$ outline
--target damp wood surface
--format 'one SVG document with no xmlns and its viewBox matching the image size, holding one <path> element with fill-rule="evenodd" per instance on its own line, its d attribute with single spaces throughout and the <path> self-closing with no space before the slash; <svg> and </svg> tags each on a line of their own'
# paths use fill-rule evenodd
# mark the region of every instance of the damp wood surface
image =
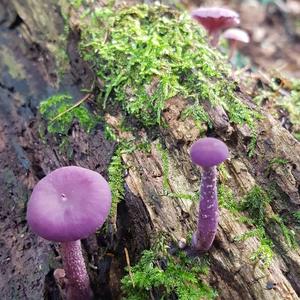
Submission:
<svg viewBox="0 0 300 300">
<path fill-rule="evenodd" d="M 63 34 L 64 20 L 61 12 L 67 8 L 63 0 L 50 4 L 27 0 L 22 2 L 1 0 L 0 5 L 0 168 L 0 228 L 1 232 L 0 245 L 0 299 L 59 299 L 59 289 L 52 277 L 54 269 L 61 266 L 57 246 L 40 238 L 29 231 L 25 219 L 26 203 L 35 183 L 55 168 L 68 165 L 77 165 L 95 170 L 108 179 L 107 169 L 118 143 L 104 138 L 104 125 L 100 123 L 90 135 L 75 122 L 70 129 L 68 140 L 72 155 L 62 152 L 54 137 L 48 136 L 43 141 L 39 135 L 39 126 L 42 121 L 37 109 L 40 101 L 59 91 L 69 91 L 78 100 L 86 95 L 80 91 L 81 87 L 91 85 L 94 75 L 89 65 L 81 60 L 77 48 L 79 36 L 78 28 L 72 24 L 67 40 L 68 55 L 70 60 L 69 73 L 57 87 L 55 58 L 51 53 L 52 45 L 59 34 Z M 175 243 L 186 237 L 196 229 L 197 201 L 181 198 L 180 194 L 194 195 L 199 189 L 200 170 L 191 164 L 188 147 L 200 136 L 193 120 L 179 118 L 186 105 L 184 98 L 175 96 L 167 101 L 162 117 L 166 125 L 156 128 L 155 132 L 143 128 L 131 133 L 132 137 L 141 136 L 151 144 L 148 152 L 137 150 L 122 154 L 122 161 L 126 166 L 124 199 L 118 204 L 116 218 L 106 231 L 92 236 L 82 242 L 96 299 L 121 299 L 120 280 L 125 274 L 124 268 L 127 264 L 124 249 L 127 248 L 132 265 L 137 262 L 143 250 L 151 247 L 154 235 L 163 232 Z M 228 174 L 220 177 L 220 182 L 230 188 L 239 200 L 256 186 L 273 191 L 272 200 L 266 205 L 266 216 L 289 216 L 300 208 L 300 144 L 280 123 L 263 108 L 258 109 L 264 118 L 257 120 L 257 144 L 251 158 L 246 151 L 252 137 L 247 126 L 231 124 L 226 113 L 220 106 L 213 107 L 207 102 L 205 108 L 212 121 L 213 135 L 223 140 L 230 149 L 230 159 L 223 165 Z M 255 235 L 243 241 L 236 238 L 253 229 L 252 225 L 247 225 L 228 209 L 220 206 L 220 221 L 215 242 L 209 252 L 210 262 L 210 272 L 205 280 L 218 292 L 218 299 L 298 299 L 300 294 L 300 247 L 288 248 L 279 224 L 270 222 L 266 226 L 266 231 L 273 244 L 274 255 L 269 265 L 264 268 L 260 260 L 254 261 L 251 257 L 261 243 Z M 118 132 L 120 121 L 118 114 L 106 113 L 105 120 L 120 136 L 125 133 Z M 252 105 L 247 95 L 240 91 L 238 96 L 245 105 Z M 167 163 L 162 155 L 161 146 L 162 140 L 167 154 Z M 295 239 L 300 242 L 300 229 L 295 227 Z M 285 164 L 274 163 L 276 157 L 285 160 Z"/>
</svg>

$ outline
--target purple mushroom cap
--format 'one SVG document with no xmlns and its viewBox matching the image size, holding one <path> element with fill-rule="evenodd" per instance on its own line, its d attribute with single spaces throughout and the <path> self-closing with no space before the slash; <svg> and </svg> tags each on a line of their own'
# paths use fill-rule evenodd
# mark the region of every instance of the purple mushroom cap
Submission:
<svg viewBox="0 0 300 300">
<path fill-rule="evenodd" d="M 196 141 L 192 146 L 190 150 L 190 155 L 193 162 L 194 163 L 202 167 L 206 168 L 210 167 L 215 166 L 221 163 L 229 157 L 229 153 L 226 144 L 219 140 L 214 138 L 203 138 Z"/>
<path fill-rule="evenodd" d="M 191 12 L 191 16 L 201 24 L 207 29 L 209 33 L 220 31 L 224 29 L 238 25 L 240 23 L 239 14 L 232 10 L 224 8 L 214 7 L 205 7 L 196 9 Z"/>
<path fill-rule="evenodd" d="M 39 181 L 35 187 L 28 203 L 27 212 L 27 221 L 33 232 L 48 240 L 59 242 L 75 241 L 86 237 L 97 230 L 96 229 L 102 226 L 109 213 L 111 205 L 111 192 L 108 184 L 104 178 L 98 173 L 81 167 L 71 166 L 59 168 L 55 170 Z"/>
<path fill-rule="evenodd" d="M 236 28 L 230 28 L 232 29 L 228 29 L 223 33 L 223 37 L 229 40 L 232 40 L 244 43 L 249 43 L 250 38 L 249 37 L 248 33 L 246 31 Z"/>
</svg>

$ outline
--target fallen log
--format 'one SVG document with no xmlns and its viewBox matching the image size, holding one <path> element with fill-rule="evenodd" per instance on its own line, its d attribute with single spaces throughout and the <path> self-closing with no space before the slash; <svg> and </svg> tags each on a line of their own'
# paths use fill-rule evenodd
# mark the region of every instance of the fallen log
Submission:
<svg viewBox="0 0 300 300">
<path fill-rule="evenodd" d="M 97 61 L 89 29 L 92 13 L 103 8 L 94 3 L 85 8 L 86 20 L 78 21 L 85 9 L 60 3 L 50 4 L 27 1 L 12 1 L 6 4 L 7 25 L 19 21 L 17 30 L 26 43 L 26 54 L 30 59 L 19 60 L 20 51 L 16 46 L 12 54 L 23 67 L 30 90 L 24 101 L 30 113 L 26 112 L 18 102 L 18 93 L 1 81 L 3 104 L 0 136 L 1 162 L 1 187 L 4 192 L 1 198 L 1 228 L 6 237 L 3 241 L 3 263 L 6 268 L 2 274 L 1 291 L 2 299 L 42 299 L 57 299 L 59 292 L 52 276 L 54 269 L 60 266 L 57 248 L 28 232 L 25 218 L 26 200 L 35 182 L 57 167 L 68 165 L 78 165 L 98 171 L 110 181 L 119 192 L 110 218 L 105 229 L 83 242 L 93 286 L 97 299 L 119 299 L 122 295 L 120 280 L 126 274 L 125 267 L 138 263 L 144 249 L 150 249 L 154 254 L 159 242 L 170 251 L 162 255 L 161 247 L 154 261 L 159 267 L 164 256 L 173 258 L 172 249 L 177 253 L 180 243 L 184 243 L 196 228 L 197 194 L 201 173 L 191 162 L 189 156 L 189 147 L 201 134 L 221 138 L 230 149 L 230 158 L 219 170 L 220 221 L 216 239 L 209 253 L 209 272 L 201 276 L 201 282 L 211 286 L 218 294 L 218 299 L 298 299 L 300 292 L 299 222 L 295 213 L 299 212 L 300 143 L 266 111 L 253 103 L 251 98 L 236 85 L 232 91 L 239 107 L 236 113 L 243 115 L 246 110 L 250 119 L 236 120 L 228 102 L 212 102 L 201 95 L 199 105 L 206 117 L 200 122 L 187 112 L 192 105 L 191 98 L 176 93 L 165 101 L 160 111 L 159 122 L 153 121 L 153 111 L 142 108 L 137 113 L 118 99 L 121 81 L 111 85 L 111 90 L 107 93 L 107 78 L 101 72 L 113 72 L 113 65 L 103 70 L 99 66 L 105 59 Z M 73 119 L 64 133 L 51 132 L 49 128 L 50 120 L 37 109 L 39 101 L 45 99 L 47 92 L 35 94 L 36 101 L 28 103 L 30 94 L 38 92 L 34 80 L 43 81 L 46 85 L 72 91 L 76 101 L 85 98 L 78 89 L 92 87 L 86 101 L 92 116 L 102 115 L 92 131 L 86 130 L 78 118 Z M 135 10 L 124 9 L 123 15 L 133 20 L 148 20 L 152 25 L 152 15 L 172 20 L 180 16 L 170 8 L 143 8 Z M 59 80 L 57 54 L 61 45 L 58 36 L 64 36 L 69 59 L 65 79 Z M 151 99 L 162 81 L 160 72 L 146 84 L 146 96 Z M 159 287 L 151 286 L 145 294 L 148 299 L 159 299 L 167 292 L 162 282 Z M 132 86 L 122 90 L 122 96 L 130 103 L 138 92 Z M 212 83 L 233 81 L 230 74 L 221 73 L 225 79 L 212 76 Z M 133 272 L 132 277 L 132 292 L 140 293 Z M 110 44 L 111 31 L 107 29 L 104 43 Z M 35 64 L 28 53 L 30 48 L 39 61 Z M 175 290 L 168 294 L 169 300 L 180 296 Z M 66 34 L 63 30 L 63 23 L 70 28 Z M 31 67 L 37 75 L 30 78 Z M 219 55 L 208 53 L 216 58 L 219 63 Z M 78 46 L 83 40 L 88 46 Z M 204 38 L 203 47 L 209 51 Z M 51 260 L 47 259 L 49 247 Z M 20 82 L 11 80 L 12 85 Z"/>
</svg>

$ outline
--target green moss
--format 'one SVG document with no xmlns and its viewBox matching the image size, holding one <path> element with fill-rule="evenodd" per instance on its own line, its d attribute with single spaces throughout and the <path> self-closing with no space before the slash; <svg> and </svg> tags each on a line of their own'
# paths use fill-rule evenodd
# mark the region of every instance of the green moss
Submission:
<svg viewBox="0 0 300 300">
<path fill-rule="evenodd" d="M 255 152 L 255 150 L 257 142 L 257 133 L 255 129 L 256 128 L 251 128 L 252 132 L 251 139 L 249 145 L 247 147 L 247 151 L 248 155 L 250 158 L 254 156 Z"/>
<path fill-rule="evenodd" d="M 248 231 L 240 235 L 235 237 L 234 240 L 239 242 L 240 241 L 244 241 L 250 238 L 254 237 L 258 237 L 265 234 L 264 229 L 262 228 L 255 228 L 253 229 Z"/>
<path fill-rule="evenodd" d="M 240 210 L 245 211 L 246 210 L 250 217 L 254 220 L 256 225 L 259 226 L 264 226 L 266 217 L 266 213 L 265 210 L 266 206 L 271 200 L 268 194 L 260 187 L 256 185 L 250 190 L 244 198 L 241 204 Z"/>
<path fill-rule="evenodd" d="M 276 167 L 280 166 L 284 168 L 284 167 L 288 162 L 289 164 L 289 161 L 283 158 L 277 157 L 273 158 L 269 163 L 269 165 L 266 169 L 266 174 L 269 175 L 271 173 L 272 169 L 276 168 Z M 272 190 L 269 190 L 269 194 L 272 194 Z"/>
<path fill-rule="evenodd" d="M 300 225 L 300 211 L 295 211 L 297 212 L 293 212 L 292 215 L 295 219 L 298 224 Z"/>
<path fill-rule="evenodd" d="M 265 228 L 269 222 L 274 222 L 278 224 L 284 237 L 287 244 L 290 248 L 296 247 L 297 243 L 295 239 L 295 233 L 289 229 L 285 224 L 284 220 L 280 216 L 275 214 L 271 216 L 267 216 L 265 211 L 266 205 L 270 203 L 272 199 L 271 193 L 266 192 L 262 188 L 258 186 L 254 186 L 244 198 L 239 209 L 243 211 L 246 210 L 251 218 L 254 222 L 253 224 L 261 228 Z M 274 163 L 285 163 L 285 161 L 280 159 L 274 159 Z"/>
<path fill-rule="evenodd" d="M 112 128 L 109 124 L 105 124 L 104 129 L 104 135 L 107 140 L 116 141 L 118 140 L 117 134 L 116 133 L 114 129 L 115 128 Z"/>
<path fill-rule="evenodd" d="M 248 239 L 249 238 L 254 237 L 258 238 L 258 239 L 260 243 L 256 251 L 255 251 L 251 254 L 249 258 L 257 263 L 260 262 L 262 267 L 264 268 L 268 268 L 269 267 L 271 262 L 274 255 L 273 248 L 274 246 L 272 241 L 267 235 L 265 231 L 264 227 L 260 226 L 247 232 L 235 238 L 235 241 L 244 241 Z"/>
<path fill-rule="evenodd" d="M 124 299 L 137 300 L 151 299 L 156 295 L 155 299 L 168 299 L 171 297 L 181 300 L 215 299 L 218 295 L 215 291 L 201 280 L 201 276 L 208 274 L 208 263 L 206 257 L 192 259 L 186 256 L 185 252 L 180 252 L 175 256 L 170 255 L 163 244 L 163 249 L 159 249 L 155 246 L 150 250 L 144 251 L 140 260 L 131 270 L 132 276 L 126 275 L 122 280 L 122 289 L 125 294 Z"/>
<path fill-rule="evenodd" d="M 295 236 L 295 232 L 291 230 L 285 225 L 284 221 L 281 217 L 277 215 L 274 215 L 270 217 L 270 221 L 272 221 L 278 224 L 279 225 L 286 242 L 289 248 L 294 249 L 298 247 L 297 240 L 296 242 Z"/>
<path fill-rule="evenodd" d="M 74 120 L 76 119 L 84 130 L 89 133 L 96 125 L 99 120 L 99 118 L 91 113 L 86 107 L 82 104 L 76 107 L 72 108 L 74 104 L 71 96 L 67 94 L 59 94 L 51 97 L 41 102 L 39 108 L 42 118 L 46 121 L 47 125 L 47 129 L 49 133 L 54 134 L 67 135 L 70 128 Z"/>
<path fill-rule="evenodd" d="M 249 217 L 240 218 L 240 221 L 247 224 L 251 226 L 255 226 L 255 228 L 245 233 L 240 236 L 236 237 L 235 241 L 242 241 L 247 239 L 251 237 L 257 237 L 260 243 L 256 251 L 251 254 L 250 259 L 256 262 L 260 262 L 263 268 L 267 268 L 270 264 L 274 255 L 273 250 L 272 250 L 274 246 L 272 241 L 267 234 L 265 229 L 268 219 L 266 213 L 266 206 L 271 202 L 271 198 L 267 192 L 260 187 L 256 185 L 246 194 L 241 203 L 236 206 L 235 208 L 240 211 L 246 211 Z"/>
<path fill-rule="evenodd" d="M 149 141 L 143 141 L 145 142 L 140 142 L 136 145 L 136 149 L 145 153 L 150 153 L 151 151 L 151 145 Z"/>
<path fill-rule="evenodd" d="M 122 150 L 122 145 L 120 144 L 114 154 L 111 160 L 110 164 L 108 168 L 109 183 L 112 193 L 112 204 L 110 214 L 110 216 L 113 220 L 116 216 L 117 212 L 117 207 L 118 203 L 124 199 L 125 193 L 125 180 L 124 175 L 126 168 L 123 162 L 121 157 L 123 149 Z"/>
<path fill-rule="evenodd" d="M 198 202 L 199 200 L 199 192 L 193 194 L 181 193 L 168 193 L 168 196 L 172 198 L 186 200 L 190 200 L 194 202 Z"/>
<path fill-rule="evenodd" d="M 275 158 L 274 158 L 270 161 L 269 165 L 270 163 L 270 166 L 277 165 L 284 165 L 288 163 L 289 161 L 285 159 L 277 157 Z"/>
<path fill-rule="evenodd" d="M 223 163 L 219 165 L 218 168 L 219 175 L 222 182 L 224 181 L 226 182 L 230 177 L 229 173 L 224 163 Z"/>
<path fill-rule="evenodd" d="M 272 249 L 273 248 L 273 244 L 271 240 L 271 239 L 267 238 L 260 239 L 260 244 L 256 251 L 254 251 L 250 257 L 250 259 L 256 262 L 261 262 L 263 268 L 268 268 L 270 265 L 274 256 L 274 253 Z"/>
<path fill-rule="evenodd" d="M 218 202 L 221 208 L 222 207 L 227 209 L 231 212 L 235 214 L 238 212 L 239 206 L 237 201 L 235 197 L 234 196 L 233 192 L 230 188 L 223 184 L 220 184 L 218 187 Z"/>
<path fill-rule="evenodd" d="M 138 5 L 132 7 L 114 11 L 107 8 L 96 9 L 91 15 L 87 16 L 90 20 L 87 26 L 83 25 L 82 32 L 81 51 L 84 59 L 92 63 L 95 72 L 105 86 L 103 91 L 104 107 L 108 106 L 107 101 L 117 100 L 125 112 L 138 119 L 146 126 L 161 124 L 161 114 L 167 100 L 176 95 L 181 95 L 192 103 L 193 114 L 196 119 L 210 124 L 208 116 L 202 106 L 204 100 L 210 101 L 212 105 L 222 105 L 228 113 L 230 119 L 233 123 L 246 124 L 254 131 L 257 114 L 248 108 L 235 96 L 235 85 L 229 78 L 230 69 L 223 62 L 227 60 L 218 52 L 208 46 L 203 29 L 191 20 L 189 16 L 160 5 Z"/>
<path fill-rule="evenodd" d="M 150 151 L 151 147 L 150 143 L 146 141 L 141 142 L 132 140 L 129 141 L 125 140 L 121 140 L 118 145 L 111 159 L 108 169 L 109 184 L 112 192 L 112 204 L 110 214 L 110 216 L 113 220 L 116 216 L 118 203 L 124 199 L 125 193 L 125 172 L 127 167 L 122 158 L 122 154 L 127 153 L 131 153 L 138 150 L 146 153 Z M 106 124 L 105 129 L 106 137 L 110 139 L 117 140 L 112 128 Z"/>
<path fill-rule="evenodd" d="M 84 0 L 69 0 L 71 6 L 75 9 L 79 9 L 85 2 Z"/>
<path fill-rule="evenodd" d="M 208 125 L 208 127 L 212 128 L 212 123 L 209 116 L 202 106 L 201 106 L 198 104 L 194 104 L 189 106 L 182 112 L 181 116 L 184 121 L 187 117 L 192 117 L 196 124 L 200 131 L 202 129 L 202 125 L 203 123 Z"/>
<path fill-rule="evenodd" d="M 251 226 L 255 226 L 255 228 L 247 232 L 240 236 L 236 237 L 235 241 L 242 241 L 254 236 L 258 238 L 260 242 L 260 245 L 256 251 L 252 254 L 250 258 L 256 261 L 260 260 L 264 267 L 268 267 L 270 265 L 273 255 L 273 251 L 272 249 L 274 246 L 272 241 L 266 232 L 267 225 L 271 222 L 278 224 L 285 239 L 287 246 L 293 249 L 298 246 L 295 237 L 295 233 L 286 226 L 284 220 L 277 215 L 273 215 L 269 217 L 266 214 L 266 205 L 270 203 L 272 199 L 270 195 L 259 186 L 254 186 L 247 194 L 244 198 L 242 202 L 239 206 L 234 208 L 241 211 L 247 211 L 250 218 L 247 217 L 239 220 Z M 275 163 L 285 163 L 283 160 L 277 159 L 272 162 Z"/>
</svg>

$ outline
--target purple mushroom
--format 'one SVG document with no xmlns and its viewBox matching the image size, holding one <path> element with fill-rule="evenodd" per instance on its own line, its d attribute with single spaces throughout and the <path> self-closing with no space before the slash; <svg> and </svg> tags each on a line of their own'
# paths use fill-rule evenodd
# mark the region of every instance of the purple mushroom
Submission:
<svg viewBox="0 0 300 300">
<path fill-rule="evenodd" d="M 111 205 L 111 194 L 109 186 L 105 179 L 99 173 L 80 167 L 71 166 L 59 168 L 55 170 L 39 181 L 35 187 L 28 203 L 27 212 L 27 221 L 32 231 L 45 239 L 61 243 L 60 253 L 62 258 L 67 281 L 67 300 L 92 299 L 93 296 L 81 249 L 81 244 L 80 240 L 87 237 L 96 231 L 96 229 L 102 226 L 109 213 Z"/>
<path fill-rule="evenodd" d="M 241 29 L 235 28 L 230 28 L 232 29 L 227 29 L 223 34 L 222 36 L 229 41 L 230 47 L 229 60 L 232 58 L 236 50 L 238 44 L 241 43 L 249 43 L 250 38 L 247 32 Z"/>
<path fill-rule="evenodd" d="M 210 42 L 212 46 L 216 47 L 218 43 L 220 34 L 222 30 L 238 25 L 240 22 L 239 14 L 232 10 L 224 8 L 214 7 L 204 7 L 196 9 L 191 12 L 191 16 L 203 26 L 205 27 L 209 34 L 212 38 Z"/>
<path fill-rule="evenodd" d="M 220 140 L 213 138 L 202 138 L 195 142 L 190 149 L 190 154 L 192 162 L 202 167 L 203 171 L 202 176 L 200 196 L 199 211 L 197 229 L 193 236 L 192 247 L 198 251 L 208 251 L 214 240 L 217 231 L 219 212 L 218 213 L 217 192 L 217 170 L 216 166 L 218 165 L 228 158 L 229 154 L 227 146 Z"/>
</svg>

